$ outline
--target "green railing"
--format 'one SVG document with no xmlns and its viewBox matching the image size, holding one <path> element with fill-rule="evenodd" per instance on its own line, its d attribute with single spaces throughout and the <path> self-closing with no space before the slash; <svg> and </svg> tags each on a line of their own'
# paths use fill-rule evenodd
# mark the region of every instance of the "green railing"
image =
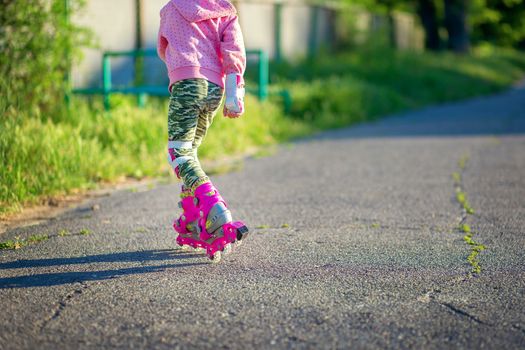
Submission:
<svg viewBox="0 0 525 350">
<path fill-rule="evenodd" d="M 114 86 L 112 79 L 111 59 L 114 57 L 133 57 L 135 58 L 149 56 L 157 56 L 156 49 L 147 49 L 143 50 L 117 51 L 104 52 L 102 60 L 102 88 L 88 88 L 74 89 L 72 93 L 89 95 L 96 94 L 103 94 L 105 110 L 110 110 L 110 95 L 116 93 L 138 95 L 138 104 L 141 108 L 146 104 L 146 95 L 161 96 L 169 96 L 169 92 L 167 86 L 147 85 L 121 86 Z M 268 88 L 269 74 L 269 62 L 267 54 L 262 50 L 247 50 L 246 52 L 248 59 L 255 57 L 258 65 L 257 84 L 256 88 L 247 87 L 247 92 L 256 95 L 259 100 L 263 101 L 267 99 L 269 94 Z M 285 103 L 285 107 L 287 110 L 290 102 L 289 94 L 285 91 L 280 91 L 276 93 L 284 97 Z"/>
</svg>

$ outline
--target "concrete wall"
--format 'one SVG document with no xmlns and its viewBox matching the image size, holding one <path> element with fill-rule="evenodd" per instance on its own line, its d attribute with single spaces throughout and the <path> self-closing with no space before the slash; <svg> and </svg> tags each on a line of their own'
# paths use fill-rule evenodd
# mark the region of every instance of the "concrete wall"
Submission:
<svg viewBox="0 0 525 350">
<path fill-rule="evenodd" d="M 74 67 L 72 74 L 73 86 L 98 86 L 102 83 L 100 77 L 101 67 L 102 51 L 111 50 L 128 50 L 133 48 L 135 44 L 135 39 L 134 34 L 136 29 L 135 24 L 134 5 L 134 1 L 130 0 L 88 0 L 84 10 L 75 16 L 72 20 L 77 23 L 90 29 L 95 35 L 97 39 L 99 48 L 93 49 L 84 49 L 84 59 L 78 66 Z M 116 67 L 121 67 L 121 72 L 116 75 L 117 82 L 122 82 L 131 79 L 132 71 L 132 61 L 129 59 L 120 59 L 115 61 Z"/>
<path fill-rule="evenodd" d="M 84 60 L 74 68 L 72 74 L 73 86 L 78 87 L 102 86 L 101 71 L 102 51 L 133 50 L 136 46 L 136 25 L 135 0 L 87 0 L 87 6 L 82 12 L 74 16 L 73 21 L 90 29 L 94 32 L 99 44 L 97 48 L 84 50 Z M 330 46 L 333 39 L 332 32 L 333 10 L 321 7 L 317 7 L 317 32 L 312 32 L 312 22 L 314 7 L 301 0 L 282 1 L 281 56 L 287 59 L 294 59 L 306 55 L 312 42 L 318 46 Z M 275 54 L 275 0 L 239 0 L 234 2 L 237 7 L 247 49 L 263 49 L 273 58 Z M 143 0 L 143 27 L 143 43 L 146 48 L 155 48 L 159 23 L 159 12 L 168 0 Z M 132 58 L 112 59 L 113 83 L 127 86 L 133 82 L 134 63 Z M 144 73 L 147 84 L 167 84 L 165 67 L 159 58 L 146 58 Z M 402 47 L 414 46 L 413 41 L 422 39 L 409 34 L 415 25 L 412 17 L 400 16 L 397 35 Z"/>
<path fill-rule="evenodd" d="M 275 19 L 274 14 L 274 4 L 269 3 L 237 2 L 237 6 L 239 13 L 239 18 L 242 29 L 246 47 L 249 49 L 264 49 L 270 57 L 273 57 L 275 53 L 274 40 L 274 23 Z"/>
<path fill-rule="evenodd" d="M 307 51 L 310 29 L 311 8 L 309 6 L 298 4 L 288 6 L 284 6 L 282 13 L 282 54 L 284 58 L 293 59 L 305 55 Z"/>
<path fill-rule="evenodd" d="M 99 47 L 95 49 L 84 49 L 84 60 L 74 68 L 72 74 L 74 87 L 101 86 L 101 68 L 102 52 L 112 50 L 131 50 L 135 48 L 135 0 L 88 0 L 86 8 L 72 19 L 77 23 L 87 27 L 93 31 L 98 39 Z M 270 1 L 237 1 L 241 26 L 243 30 L 246 47 L 250 49 L 263 49 L 273 58 L 275 54 L 274 31 L 274 3 Z M 303 56 L 307 53 L 310 29 L 311 7 L 298 1 L 284 4 L 282 14 L 282 54 L 284 58 L 295 58 Z M 146 48 L 155 48 L 159 23 L 159 11 L 167 0 L 144 0 L 143 5 L 143 37 Z M 130 84 L 133 80 L 133 60 L 129 58 L 112 59 L 113 81 L 117 84 Z M 156 58 L 147 58 L 146 63 L 146 82 L 152 84 L 164 83 L 166 72 L 160 61 Z M 322 42 L 329 24 L 326 16 L 320 15 L 319 38 L 318 42 Z"/>
</svg>

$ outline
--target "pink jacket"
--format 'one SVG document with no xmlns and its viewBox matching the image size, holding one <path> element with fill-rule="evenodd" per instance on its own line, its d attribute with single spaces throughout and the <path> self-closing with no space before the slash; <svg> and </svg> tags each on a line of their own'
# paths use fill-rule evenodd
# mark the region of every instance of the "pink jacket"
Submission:
<svg viewBox="0 0 525 350">
<path fill-rule="evenodd" d="M 242 34 L 234 6 L 228 0 L 171 0 L 162 8 L 157 50 L 159 56 L 166 64 L 170 81 L 170 86 L 177 81 L 193 78 L 204 78 L 224 88 L 225 75 L 233 73 L 243 76 L 246 65 L 246 56 Z"/>
</svg>

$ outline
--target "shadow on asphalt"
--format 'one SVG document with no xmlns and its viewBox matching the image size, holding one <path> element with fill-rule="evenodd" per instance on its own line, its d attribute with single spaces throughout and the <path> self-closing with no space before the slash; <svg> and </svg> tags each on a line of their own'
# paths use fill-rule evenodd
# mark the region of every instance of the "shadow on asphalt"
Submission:
<svg viewBox="0 0 525 350">
<path fill-rule="evenodd" d="M 134 267 L 108 270 L 33 274 L 29 275 L 4 278 L 0 278 L 0 289 L 39 287 L 53 286 L 67 284 L 110 279 L 117 278 L 121 276 L 150 273 L 159 272 L 166 269 L 181 268 L 208 264 L 204 262 L 195 262 L 193 263 L 165 264 L 163 265 Z M 188 259 L 203 256 L 198 254 L 170 250 L 151 250 L 143 251 L 107 254 L 80 257 L 45 259 L 21 260 L 0 264 L 0 269 L 35 268 L 42 267 L 114 262 L 137 262 L 160 261 Z"/>
</svg>

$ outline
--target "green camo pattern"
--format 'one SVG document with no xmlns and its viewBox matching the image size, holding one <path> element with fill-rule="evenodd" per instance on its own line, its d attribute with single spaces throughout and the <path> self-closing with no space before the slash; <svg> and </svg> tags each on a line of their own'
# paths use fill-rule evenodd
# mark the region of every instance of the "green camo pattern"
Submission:
<svg viewBox="0 0 525 350">
<path fill-rule="evenodd" d="M 223 89 L 219 86 L 204 79 L 187 79 L 174 83 L 171 88 L 171 95 L 169 103 L 168 122 L 168 131 L 169 141 L 183 141 L 192 143 L 192 148 L 182 148 L 174 149 L 176 157 L 187 156 L 191 158 L 178 167 L 178 173 L 186 188 L 193 189 L 199 185 L 209 180 L 202 168 L 197 156 L 197 150 L 205 137 L 208 129 L 211 125 L 214 117 L 220 106 L 223 94 Z"/>
</svg>

